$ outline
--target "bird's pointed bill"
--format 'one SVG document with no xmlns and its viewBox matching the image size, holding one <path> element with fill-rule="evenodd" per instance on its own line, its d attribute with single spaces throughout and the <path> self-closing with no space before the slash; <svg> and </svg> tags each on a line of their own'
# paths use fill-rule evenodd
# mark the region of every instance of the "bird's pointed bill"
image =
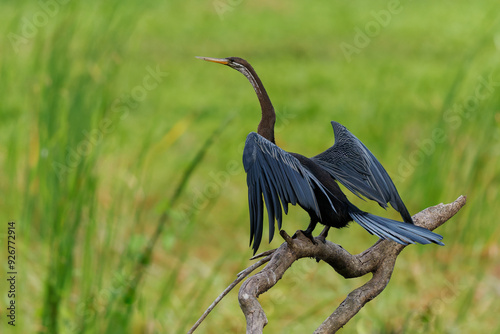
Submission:
<svg viewBox="0 0 500 334">
<path fill-rule="evenodd" d="M 221 58 L 202 57 L 197 56 L 196 58 L 211 62 L 227 65 L 229 63 L 227 59 Z"/>
</svg>

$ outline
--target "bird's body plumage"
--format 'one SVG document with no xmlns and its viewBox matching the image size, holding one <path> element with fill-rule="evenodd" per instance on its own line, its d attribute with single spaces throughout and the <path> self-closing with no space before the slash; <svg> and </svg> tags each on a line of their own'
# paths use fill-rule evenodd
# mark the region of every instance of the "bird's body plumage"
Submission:
<svg viewBox="0 0 500 334">
<path fill-rule="evenodd" d="M 378 183 L 374 181 L 362 183 L 363 187 L 356 183 L 349 185 L 355 194 L 360 195 L 370 194 L 382 206 L 386 207 L 389 201 L 393 207 L 401 208 L 400 215 L 409 217 L 410 222 L 400 222 L 366 213 L 350 202 L 337 183 L 330 168 L 323 167 L 318 156 L 308 158 L 299 154 L 285 151 L 256 133 L 251 132 L 247 137 L 243 155 L 243 162 L 247 176 L 251 229 L 251 242 L 256 253 L 261 241 L 263 229 L 263 208 L 265 203 L 268 214 L 270 242 L 274 234 L 275 221 L 281 230 L 283 213 L 288 213 L 288 204 L 299 205 L 308 213 L 311 219 L 307 232 L 312 232 L 318 222 L 328 227 L 342 228 L 354 220 L 369 232 L 382 238 L 405 244 L 418 242 L 424 245 L 431 242 L 442 244 L 440 236 L 423 228 L 413 225 L 409 214 L 390 179 L 384 179 L 381 175 L 387 174 L 381 165 L 366 148 L 367 164 L 362 169 L 358 163 L 360 157 L 351 165 L 346 157 L 350 155 L 357 155 L 352 145 L 338 146 L 334 150 L 327 153 L 331 165 L 339 164 L 337 160 L 332 160 L 335 156 L 342 157 L 343 178 L 348 180 L 363 175 L 363 180 L 380 179 Z M 378 166 L 371 166 L 377 162 Z"/>
<path fill-rule="evenodd" d="M 268 212 L 269 226 L 269 237 L 271 242 L 274 232 L 275 220 L 280 230 L 282 223 L 282 208 L 288 214 L 288 204 L 299 205 L 316 221 L 332 227 L 344 227 L 349 222 L 346 204 L 347 199 L 329 173 L 310 159 L 295 153 L 288 153 L 256 133 L 251 132 L 247 137 L 243 155 L 243 162 L 247 175 L 247 179 L 251 226 L 251 243 L 254 239 L 254 251 L 258 249 L 262 237 L 263 223 L 263 198 Z"/>
<path fill-rule="evenodd" d="M 328 227 L 320 234 L 325 238 L 329 227 L 341 228 L 347 226 L 350 221 L 355 221 L 371 234 L 403 244 L 416 243 L 424 244 L 433 243 L 443 245 L 441 236 L 421 227 L 415 226 L 409 213 L 388 174 L 380 163 L 362 142 L 340 124 L 332 121 L 336 143 L 325 151 L 311 158 L 295 153 L 286 152 L 274 143 L 274 131 L 275 113 L 268 95 L 255 71 L 248 62 L 240 58 L 232 57 L 222 59 L 206 58 L 202 59 L 230 66 L 242 73 L 248 78 L 255 90 L 261 106 L 262 116 L 257 133 L 252 132 L 247 137 L 243 154 L 243 162 L 247 177 L 251 235 L 250 241 L 253 245 L 254 253 L 258 250 L 263 235 L 264 203 L 267 209 L 269 224 L 269 241 L 273 240 L 275 221 L 281 230 L 283 213 L 288 214 L 288 204 L 299 205 L 310 215 L 310 224 L 305 232 L 312 240 L 312 232 L 318 222 Z M 376 202 L 385 209 L 389 204 L 402 215 L 404 223 L 366 213 L 352 204 L 341 190 L 337 181 L 360 198 L 365 197 Z"/>
</svg>

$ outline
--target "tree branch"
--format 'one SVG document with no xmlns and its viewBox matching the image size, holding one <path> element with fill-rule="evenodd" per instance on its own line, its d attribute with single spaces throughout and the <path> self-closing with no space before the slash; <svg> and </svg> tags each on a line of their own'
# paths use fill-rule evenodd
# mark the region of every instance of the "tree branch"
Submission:
<svg viewBox="0 0 500 334">
<path fill-rule="evenodd" d="M 234 287 L 256 269 L 264 264 L 270 260 L 271 256 L 267 254 L 264 254 L 270 252 L 268 251 L 253 257 L 252 259 L 259 257 L 265 257 L 260 260 L 244 270 L 239 273 L 238 274 L 236 279 L 223 291 L 207 309 L 187 333 L 188 334 L 192 334 L 215 307 Z"/>
<path fill-rule="evenodd" d="M 343 326 L 368 302 L 380 294 L 385 288 L 389 282 L 398 256 L 406 246 L 387 240 L 380 239 L 372 246 L 360 254 L 352 255 L 340 246 L 329 241 L 312 244 L 309 239 L 299 231 L 296 238 L 292 239 L 283 229 L 280 233 L 285 241 L 279 248 L 274 251 L 268 264 L 258 273 L 251 277 L 241 285 L 238 297 L 241 309 L 245 315 L 247 323 L 247 333 L 262 333 L 263 328 L 268 322 L 265 314 L 257 299 L 259 295 L 273 287 L 283 276 L 287 269 L 289 269 L 293 262 L 302 258 L 312 257 L 327 263 L 338 273 L 345 278 L 359 277 L 371 272 L 374 276 L 362 286 L 352 291 L 333 313 L 318 327 L 314 333 L 334 333 Z M 457 213 L 466 204 L 466 196 L 461 196 L 451 204 L 440 204 L 426 209 L 413 216 L 414 224 L 431 230 L 435 229 L 443 224 Z"/>
</svg>

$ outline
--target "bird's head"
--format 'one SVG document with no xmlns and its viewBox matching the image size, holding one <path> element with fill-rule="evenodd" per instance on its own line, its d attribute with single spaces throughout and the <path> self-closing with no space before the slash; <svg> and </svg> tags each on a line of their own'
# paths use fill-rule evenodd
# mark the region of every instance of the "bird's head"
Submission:
<svg viewBox="0 0 500 334">
<path fill-rule="evenodd" d="M 211 62 L 217 63 L 221 64 L 226 65 L 244 74 L 251 68 L 250 64 L 245 60 L 241 58 L 237 57 L 220 58 L 200 57 L 196 57 L 196 58 Z"/>
<path fill-rule="evenodd" d="M 261 81 L 252 66 L 244 59 L 237 57 L 219 58 L 201 57 L 197 57 L 198 59 L 221 64 L 228 66 L 240 72 L 249 80 L 253 87 L 261 104 L 262 114 L 262 118 L 257 130 L 258 134 L 262 136 L 273 143 L 275 142 L 274 135 L 274 128 L 276 117 L 276 115 L 270 99 Z"/>
</svg>

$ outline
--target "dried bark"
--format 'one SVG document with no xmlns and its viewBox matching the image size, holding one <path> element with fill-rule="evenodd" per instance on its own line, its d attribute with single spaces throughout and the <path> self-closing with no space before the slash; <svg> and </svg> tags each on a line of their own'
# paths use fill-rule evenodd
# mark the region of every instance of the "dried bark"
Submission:
<svg viewBox="0 0 500 334">
<path fill-rule="evenodd" d="M 328 241 L 324 243 L 320 241 L 314 244 L 300 232 L 292 239 L 283 229 L 280 233 L 285 241 L 270 257 L 269 263 L 259 272 L 251 277 L 243 283 L 239 291 L 239 302 L 247 322 L 247 333 L 261 333 L 268 320 L 257 298 L 261 294 L 272 288 L 283 276 L 286 271 L 296 261 L 303 258 L 312 257 L 327 263 L 338 273 L 345 278 L 359 277 L 369 273 L 373 274 L 372 278 L 362 286 L 352 291 L 331 315 L 318 327 L 314 333 L 334 333 L 342 327 L 368 302 L 380 294 L 385 288 L 390 280 L 397 257 L 406 246 L 387 240 L 379 240 L 372 246 L 360 254 L 352 255 L 340 246 Z M 413 216 L 415 224 L 432 230 L 440 226 L 456 214 L 466 204 L 466 196 L 461 196 L 451 204 L 440 204 L 426 209 Z"/>
</svg>

